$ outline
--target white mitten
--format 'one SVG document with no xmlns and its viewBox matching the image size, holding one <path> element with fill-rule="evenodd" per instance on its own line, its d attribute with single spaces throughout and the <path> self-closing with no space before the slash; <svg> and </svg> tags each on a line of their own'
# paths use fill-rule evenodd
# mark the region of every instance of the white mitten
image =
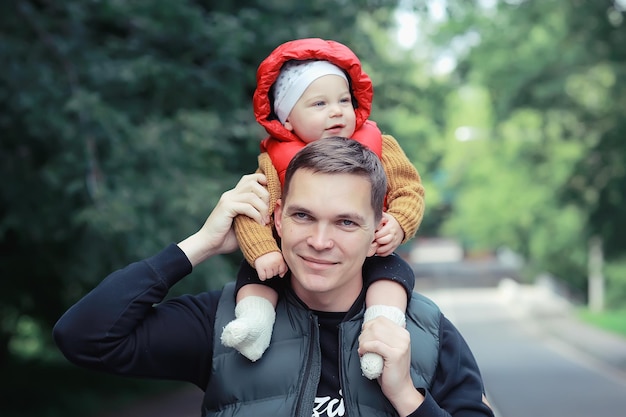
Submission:
<svg viewBox="0 0 626 417">
<path fill-rule="evenodd" d="M 400 326 L 404 327 L 406 323 L 405 315 L 403 311 L 396 307 L 384 305 L 374 305 L 367 308 L 364 315 L 364 323 L 377 317 L 382 316 L 389 319 Z M 373 353 L 366 353 L 360 358 L 361 368 L 364 376 L 371 380 L 378 378 L 382 374 L 383 368 L 383 359 L 379 354 Z"/>
<path fill-rule="evenodd" d="M 267 299 L 256 296 L 249 296 L 244 298 L 236 304 L 235 311 L 236 319 L 225 326 L 221 337 L 221 342 L 225 346 L 234 348 L 253 362 L 259 359 L 263 354 L 269 345 L 275 320 L 275 311 L 273 306 Z"/>
</svg>

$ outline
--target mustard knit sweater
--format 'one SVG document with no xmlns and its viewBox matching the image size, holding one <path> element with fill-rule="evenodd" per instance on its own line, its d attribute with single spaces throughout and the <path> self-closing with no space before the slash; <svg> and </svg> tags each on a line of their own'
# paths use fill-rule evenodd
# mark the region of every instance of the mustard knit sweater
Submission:
<svg viewBox="0 0 626 417">
<path fill-rule="evenodd" d="M 387 213 L 391 214 L 398 222 L 404 232 L 404 238 L 403 243 L 411 239 L 415 234 L 422 220 L 425 206 L 424 199 L 424 190 L 419 174 L 395 139 L 389 135 L 382 135 L 382 155 L 381 160 L 388 179 L 387 198 Z M 258 157 L 259 166 L 256 172 L 264 174 L 267 178 L 267 186 L 270 196 L 269 209 L 272 220 L 271 224 L 263 226 L 246 216 L 240 215 L 235 218 L 234 225 L 235 232 L 243 255 L 250 265 L 254 266 L 254 261 L 262 255 L 275 251 L 281 252 L 273 235 L 273 213 L 277 199 L 281 196 L 281 186 L 278 175 L 267 153 L 261 153 Z"/>
</svg>

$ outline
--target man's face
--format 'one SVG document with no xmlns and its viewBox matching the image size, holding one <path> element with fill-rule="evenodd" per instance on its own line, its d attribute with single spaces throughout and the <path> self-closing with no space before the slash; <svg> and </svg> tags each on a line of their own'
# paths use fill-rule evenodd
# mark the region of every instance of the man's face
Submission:
<svg viewBox="0 0 626 417">
<path fill-rule="evenodd" d="M 347 311 L 362 289 L 362 266 L 365 258 L 375 253 L 374 233 L 377 226 L 371 202 L 371 184 L 362 177 L 350 174 L 322 174 L 302 169 L 295 172 L 291 179 L 288 197 L 283 201 L 279 201 L 275 211 L 275 222 L 277 231 L 281 238 L 283 255 L 292 273 L 292 286 L 297 295 L 312 309 L 323 311 Z"/>
<path fill-rule="evenodd" d="M 356 118 L 348 85 L 344 79 L 336 75 L 327 75 L 317 79 L 309 85 L 295 105 L 285 123 L 285 128 L 291 131 L 305 143 L 309 143 L 324 138 L 335 136 L 352 137 L 355 130 Z"/>
</svg>

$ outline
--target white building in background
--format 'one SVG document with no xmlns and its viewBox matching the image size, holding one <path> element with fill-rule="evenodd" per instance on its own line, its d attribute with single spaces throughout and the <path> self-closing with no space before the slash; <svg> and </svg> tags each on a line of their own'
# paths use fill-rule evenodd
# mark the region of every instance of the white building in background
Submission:
<svg viewBox="0 0 626 417">
<path fill-rule="evenodd" d="M 462 246 L 456 239 L 446 238 L 422 238 L 416 240 L 410 252 L 409 256 L 411 263 L 451 263 L 463 261 L 464 256 L 464 250 Z"/>
</svg>

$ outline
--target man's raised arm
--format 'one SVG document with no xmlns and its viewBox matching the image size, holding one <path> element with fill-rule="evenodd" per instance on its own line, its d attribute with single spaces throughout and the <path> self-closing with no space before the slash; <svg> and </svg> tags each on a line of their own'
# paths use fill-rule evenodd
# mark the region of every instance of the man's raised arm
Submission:
<svg viewBox="0 0 626 417">
<path fill-rule="evenodd" d="M 245 215 L 262 224 L 270 222 L 267 217 L 269 200 L 269 193 L 263 186 L 266 182 L 264 175 L 256 173 L 244 176 L 234 188 L 224 193 L 202 227 L 199 231 L 178 243 L 179 246 L 194 267 L 213 255 L 232 252 L 237 248 L 237 241 L 232 227 L 233 219 L 238 215 Z"/>
</svg>

